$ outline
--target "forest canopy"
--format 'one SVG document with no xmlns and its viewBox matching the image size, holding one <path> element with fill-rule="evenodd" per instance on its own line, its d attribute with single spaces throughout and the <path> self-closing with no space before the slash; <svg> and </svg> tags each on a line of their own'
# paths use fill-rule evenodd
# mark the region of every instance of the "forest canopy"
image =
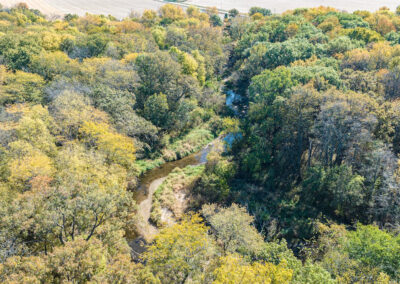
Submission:
<svg viewBox="0 0 400 284">
<path fill-rule="evenodd" d="M 87 14 L 83 16 L 68 14 L 62 19 L 51 19 L 23 3 L 11 8 L 0 8 L 0 282 L 9 283 L 395 283 L 400 282 L 400 8 L 393 12 L 384 7 L 375 12 L 361 11 L 350 13 L 326 7 L 291 10 L 278 15 L 265 8 L 253 7 L 246 15 L 234 9 L 223 15 L 215 8 L 200 9 L 193 6 L 184 9 L 169 3 L 157 11 L 150 10 L 119 20 L 111 16 Z M 204 148 L 211 148 L 204 163 L 173 169 L 159 179 L 146 214 L 139 198 L 144 176 L 162 165 L 192 157 Z M 144 235 L 143 224 L 155 234 Z"/>
</svg>

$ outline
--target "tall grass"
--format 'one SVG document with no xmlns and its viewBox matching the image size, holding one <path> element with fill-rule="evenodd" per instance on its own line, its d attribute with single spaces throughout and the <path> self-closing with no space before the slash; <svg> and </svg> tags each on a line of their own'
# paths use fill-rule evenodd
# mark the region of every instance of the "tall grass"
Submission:
<svg viewBox="0 0 400 284">
<path fill-rule="evenodd" d="M 165 208 L 172 212 L 174 217 L 177 219 L 181 218 L 183 213 L 184 213 L 186 200 L 181 200 L 179 196 L 186 196 L 193 187 L 202 174 L 205 168 L 204 164 L 195 166 L 188 166 L 183 169 L 179 168 L 175 168 L 167 177 L 165 181 L 158 187 L 153 196 L 153 202 L 150 220 L 159 226 L 163 226 L 162 213 L 162 208 Z"/>
<path fill-rule="evenodd" d="M 161 157 L 153 160 L 137 160 L 135 163 L 135 168 L 138 175 L 141 175 L 148 171 L 158 167 L 165 163 L 181 159 L 191 154 L 199 151 L 214 139 L 215 137 L 210 130 L 203 128 L 198 128 L 191 131 L 186 135 L 170 144 L 167 144 L 166 148 L 162 150 Z"/>
</svg>

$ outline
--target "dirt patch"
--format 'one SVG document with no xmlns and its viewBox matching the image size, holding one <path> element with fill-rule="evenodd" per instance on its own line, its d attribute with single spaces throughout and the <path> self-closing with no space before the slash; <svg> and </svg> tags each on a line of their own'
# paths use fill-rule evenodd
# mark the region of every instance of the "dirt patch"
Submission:
<svg viewBox="0 0 400 284">
<path fill-rule="evenodd" d="M 167 208 L 163 207 L 161 210 L 161 222 L 167 226 L 170 226 L 176 223 L 176 220 L 174 219 L 174 215 L 172 211 L 171 211 Z"/>
<path fill-rule="evenodd" d="M 138 234 L 142 236 L 147 242 L 151 242 L 154 237 L 158 233 L 158 229 L 153 225 L 149 222 L 152 206 L 154 193 L 160 185 L 164 182 L 166 178 L 160 178 L 153 181 L 148 188 L 147 198 L 142 201 L 138 204 L 138 219 L 136 227 Z"/>
<path fill-rule="evenodd" d="M 163 183 L 159 186 L 154 195 L 153 204 L 151 211 L 151 220 L 160 227 L 168 225 L 164 221 L 166 220 L 169 224 L 169 212 L 171 212 L 174 220 L 178 220 L 182 218 L 188 206 L 188 197 L 189 193 L 204 170 L 204 165 L 198 165 L 196 166 L 188 166 L 182 169 L 178 168 L 174 169 L 167 177 Z"/>
</svg>

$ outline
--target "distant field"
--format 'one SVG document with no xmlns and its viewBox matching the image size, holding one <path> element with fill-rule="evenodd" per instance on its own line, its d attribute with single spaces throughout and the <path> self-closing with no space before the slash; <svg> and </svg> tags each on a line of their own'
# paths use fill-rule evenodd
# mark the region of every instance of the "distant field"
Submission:
<svg viewBox="0 0 400 284">
<path fill-rule="evenodd" d="M 17 4 L 15 3 L 23 2 L 27 3 L 29 7 L 38 9 L 47 14 L 58 14 L 75 13 L 81 15 L 85 14 L 87 12 L 97 14 L 110 14 L 119 18 L 125 17 L 129 15 L 130 11 L 134 10 L 140 12 L 146 9 L 157 9 L 164 4 L 151 0 L 0 0 L 0 3 L 6 6 L 11 6 Z"/>
<path fill-rule="evenodd" d="M 251 7 L 256 6 L 268 8 L 277 13 L 283 12 L 290 9 L 321 6 L 331 6 L 335 8 L 352 12 L 356 10 L 366 10 L 373 11 L 377 10 L 381 7 L 386 6 L 394 10 L 400 3 L 398 0 L 294 0 L 296 1 L 290 0 L 191 0 L 186 3 L 192 3 L 196 5 L 211 6 L 215 6 L 221 9 L 228 10 L 234 8 L 246 13 Z"/>
<path fill-rule="evenodd" d="M 27 3 L 29 7 L 38 9 L 47 14 L 56 14 L 75 13 L 81 15 L 87 12 L 98 14 L 110 14 L 120 18 L 126 17 L 132 9 L 141 13 L 145 9 L 157 9 L 164 4 L 154 0 L 0 0 L 0 3 L 6 6 L 11 6 L 21 2 Z M 258 6 L 268 8 L 277 13 L 290 9 L 301 7 L 313 7 L 322 5 L 335 7 L 339 9 L 350 11 L 359 10 L 368 10 L 373 11 L 378 9 L 379 7 L 386 6 L 393 9 L 400 4 L 400 1 L 394 0 L 372 0 L 368 1 L 362 0 L 300 0 L 298 1 L 288 0 L 198 0 L 189 0 L 184 3 L 205 6 L 215 6 L 218 8 L 226 10 L 236 8 L 242 12 L 247 12 L 251 6 Z"/>
</svg>

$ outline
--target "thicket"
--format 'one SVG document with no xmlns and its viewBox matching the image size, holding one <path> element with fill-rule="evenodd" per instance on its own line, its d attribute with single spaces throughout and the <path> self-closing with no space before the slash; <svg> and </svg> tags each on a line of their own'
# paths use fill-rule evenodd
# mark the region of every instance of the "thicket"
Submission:
<svg viewBox="0 0 400 284">
<path fill-rule="evenodd" d="M 400 187 L 399 156 L 400 148 L 400 15 L 385 8 L 373 13 L 365 11 L 348 13 L 325 7 L 287 11 L 281 15 L 273 15 L 270 10 L 254 7 L 247 16 L 232 10 L 222 21 L 215 8 L 203 12 L 191 6 L 185 11 L 172 4 L 121 20 L 108 16 L 88 15 L 66 15 L 63 20 L 48 20 L 39 12 L 21 4 L 13 8 L 0 10 L 0 281 L 7 283 L 61 283 L 66 282 L 141 283 L 394 283 L 400 280 Z M 127 237 L 134 226 L 137 213 L 132 191 L 136 189 L 139 176 L 145 171 L 199 150 L 220 134 L 230 134 L 230 144 L 210 154 L 205 165 L 174 170 L 155 194 L 153 218 L 158 223 L 163 209 L 168 208 L 174 218 L 163 228 L 136 263 L 132 261 Z M 181 212 L 176 206 L 182 190 L 191 198 L 188 212 Z M 234 109 L 226 108 L 224 91 L 236 92 Z"/>
</svg>

